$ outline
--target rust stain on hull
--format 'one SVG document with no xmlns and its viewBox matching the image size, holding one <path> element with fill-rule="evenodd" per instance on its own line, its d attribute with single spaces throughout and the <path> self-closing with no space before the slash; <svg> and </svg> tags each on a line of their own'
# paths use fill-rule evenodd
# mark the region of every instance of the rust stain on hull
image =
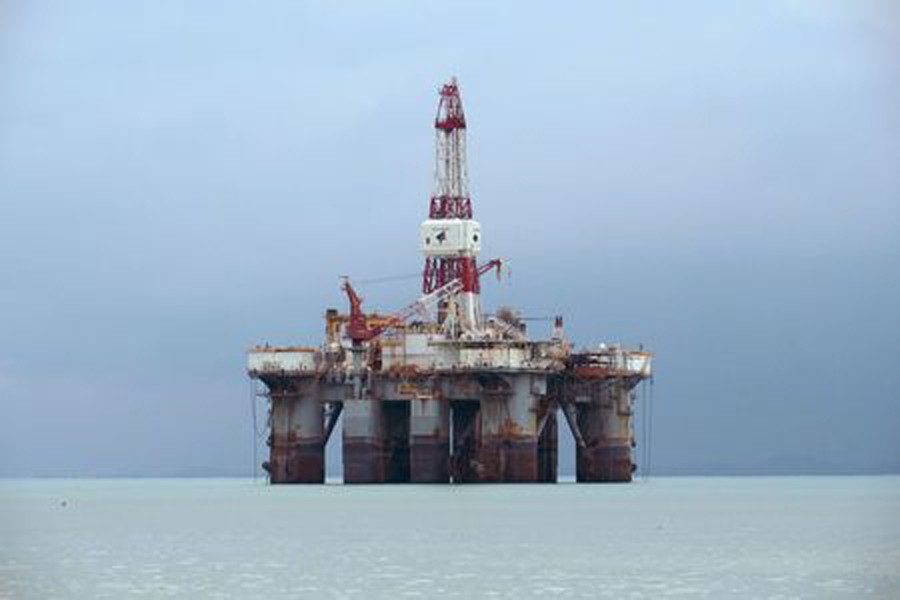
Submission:
<svg viewBox="0 0 900 600">
<path fill-rule="evenodd" d="M 574 372 L 548 373 L 486 372 L 475 375 L 455 373 L 438 376 L 423 370 L 413 374 L 407 369 L 399 380 L 385 373 L 368 379 L 369 396 L 350 400 L 346 380 L 325 380 L 321 375 L 270 376 L 263 379 L 270 391 L 270 454 L 265 464 L 272 483 L 322 483 L 325 479 L 325 442 L 340 416 L 344 419 L 342 446 L 345 484 L 411 483 L 508 483 L 556 482 L 558 478 L 559 429 L 561 417 L 576 438 L 576 477 L 578 482 L 629 482 L 633 473 L 633 389 L 641 378 L 612 376 L 580 378 Z"/>
<path fill-rule="evenodd" d="M 431 436 L 415 436 L 411 438 L 410 449 L 410 476 L 409 481 L 413 483 L 448 483 L 450 479 L 450 473 L 449 438 L 443 438 Z"/>
<path fill-rule="evenodd" d="M 478 455 L 478 482 L 503 483 L 530 483 L 538 481 L 538 475 L 537 444 L 536 440 L 517 440 L 505 439 L 498 436 L 492 436 L 482 439 Z"/>
<path fill-rule="evenodd" d="M 612 446 L 608 447 L 600 447 L 580 448 L 576 449 L 576 478 L 578 482 L 599 482 L 608 483 L 632 481 L 634 469 L 631 448 L 627 446 Z"/>
<path fill-rule="evenodd" d="M 325 474 L 324 463 L 324 450 L 319 443 L 305 444 L 296 443 L 283 445 L 275 442 L 272 446 L 267 467 L 271 483 L 323 483 Z"/>
<path fill-rule="evenodd" d="M 384 460 L 383 448 L 381 444 L 363 441 L 349 441 L 345 439 L 343 444 L 344 484 L 362 484 L 385 483 Z"/>
</svg>

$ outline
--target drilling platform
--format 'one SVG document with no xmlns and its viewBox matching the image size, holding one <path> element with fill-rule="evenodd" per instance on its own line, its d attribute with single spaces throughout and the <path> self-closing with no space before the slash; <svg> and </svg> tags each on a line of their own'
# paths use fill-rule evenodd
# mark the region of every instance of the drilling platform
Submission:
<svg viewBox="0 0 900 600">
<path fill-rule="evenodd" d="M 479 264 L 482 228 L 474 218 L 466 168 L 466 121 L 457 80 L 453 79 L 441 87 L 435 121 L 436 151 L 435 186 L 420 233 L 424 261 L 421 295 L 409 305 L 393 313 L 366 312 L 349 278 L 342 283 L 349 311 L 326 310 L 325 339 L 321 346 L 253 347 L 248 354 L 248 376 L 263 383 L 268 403 L 268 458 L 263 464 L 272 484 L 325 482 L 325 448 L 342 414 L 343 483 L 394 483 L 557 482 L 558 414 L 564 418 L 576 443 L 576 478 L 578 482 L 629 482 L 634 472 L 633 450 L 636 444 L 633 422 L 637 386 L 651 377 L 651 354 L 604 343 L 586 350 L 573 350 L 564 333 L 562 317 L 556 317 L 550 339 L 530 340 L 523 319 L 507 308 L 492 316 L 483 314 L 479 295 L 483 276 L 493 271 L 499 276 L 506 266 L 499 258 Z"/>
</svg>

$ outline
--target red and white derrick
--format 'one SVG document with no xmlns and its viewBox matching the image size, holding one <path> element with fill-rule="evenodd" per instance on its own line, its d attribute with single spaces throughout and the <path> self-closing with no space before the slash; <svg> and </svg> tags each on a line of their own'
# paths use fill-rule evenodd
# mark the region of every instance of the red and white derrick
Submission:
<svg viewBox="0 0 900 600">
<path fill-rule="evenodd" d="M 428 295 L 456 280 L 460 282 L 460 290 L 457 297 L 458 318 L 465 329 L 474 330 L 479 328 L 481 318 L 479 297 L 480 289 L 477 259 L 481 244 L 480 224 L 473 219 L 471 198 L 468 189 L 466 161 L 466 120 L 457 82 L 454 77 L 440 89 L 437 114 L 435 120 L 436 161 L 434 191 L 430 199 L 428 219 L 421 226 L 422 248 L 425 257 L 422 288 L 423 294 Z M 439 317 L 442 321 L 447 312 L 439 309 Z"/>
<path fill-rule="evenodd" d="M 349 333 L 355 344 L 362 343 L 380 335 L 386 327 L 403 324 L 416 315 L 426 318 L 436 306 L 438 322 L 444 324 L 448 331 L 476 336 L 484 335 L 480 303 L 480 277 L 491 270 L 496 270 L 499 279 L 502 260 L 492 260 L 479 268 L 477 261 L 481 246 L 480 224 L 472 218 L 472 204 L 468 189 L 465 149 L 466 120 L 457 82 L 454 77 L 440 89 L 438 109 L 435 121 L 436 150 L 435 187 L 429 203 L 429 217 L 421 224 L 421 246 L 425 259 L 422 280 L 422 296 L 415 302 L 390 317 L 378 328 L 370 328 L 361 307 L 361 300 L 348 280 L 343 285 L 351 306 Z"/>
</svg>

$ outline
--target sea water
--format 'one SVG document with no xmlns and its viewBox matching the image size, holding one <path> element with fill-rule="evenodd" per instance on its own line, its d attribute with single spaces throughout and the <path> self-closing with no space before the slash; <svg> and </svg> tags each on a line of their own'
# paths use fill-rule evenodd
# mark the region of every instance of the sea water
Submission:
<svg viewBox="0 0 900 600">
<path fill-rule="evenodd" d="M 270 486 L 261 481 L 214 479 L 146 479 L 0 480 L 0 598 L 530 598 L 665 598 L 669 597 L 748 598 L 900 598 L 900 476 L 870 477 L 661 478 L 627 484 L 494 485 Z"/>
</svg>

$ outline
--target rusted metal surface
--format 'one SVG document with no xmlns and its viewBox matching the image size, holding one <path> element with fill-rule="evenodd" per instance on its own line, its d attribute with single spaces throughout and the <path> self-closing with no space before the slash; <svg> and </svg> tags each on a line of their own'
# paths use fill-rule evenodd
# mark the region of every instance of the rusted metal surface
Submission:
<svg viewBox="0 0 900 600">
<path fill-rule="evenodd" d="M 347 403 L 347 415 L 345 419 L 343 446 L 345 483 L 404 483 L 410 481 L 411 465 L 410 420 L 410 407 L 407 401 L 360 400 Z"/>
<path fill-rule="evenodd" d="M 481 390 L 480 434 L 477 463 L 479 482 L 538 482 L 538 424 L 545 420 L 538 418 L 545 404 L 546 376 L 522 372 L 508 374 L 477 377 Z"/>
<path fill-rule="evenodd" d="M 410 443 L 410 483 L 448 483 L 450 479 L 450 458 L 449 437 L 439 437 L 413 436 Z"/>
<path fill-rule="evenodd" d="M 270 454 L 266 465 L 273 483 L 323 482 L 325 444 L 341 413 L 344 417 L 342 449 L 345 483 L 396 483 L 556 482 L 558 473 L 559 411 L 567 419 L 576 441 L 576 480 L 584 482 L 631 481 L 633 466 L 632 390 L 641 377 L 580 378 L 572 371 L 546 373 L 530 371 L 492 371 L 443 373 L 407 367 L 369 373 L 364 383 L 365 395 L 355 400 L 352 378 L 302 373 L 266 373 L 260 377 L 270 390 Z"/>
<path fill-rule="evenodd" d="M 248 370 L 252 376 L 263 376 L 269 374 L 297 374 L 314 372 L 317 368 L 319 359 L 317 349 L 304 347 L 271 347 L 263 346 L 251 349 L 248 353 Z"/>
<path fill-rule="evenodd" d="M 385 451 L 383 431 L 383 401 L 371 399 L 354 399 L 344 402 L 343 450 L 344 482 L 349 484 L 358 483 L 383 483 L 385 479 Z"/>
<path fill-rule="evenodd" d="M 585 443 L 576 447 L 576 474 L 578 482 L 624 482 L 631 481 L 634 468 L 632 456 L 633 433 L 631 384 L 629 379 L 617 378 L 592 383 L 588 388 L 580 388 L 581 392 L 591 392 L 576 404 L 578 427 Z"/>
<path fill-rule="evenodd" d="M 512 439 L 508 437 L 489 435 L 484 435 L 481 440 L 477 456 L 477 464 L 478 482 L 489 483 L 533 483 L 538 481 L 537 441 L 530 439 Z"/>
<path fill-rule="evenodd" d="M 650 376 L 652 355 L 648 352 L 627 350 L 615 345 L 609 346 L 601 345 L 600 350 L 580 352 L 571 354 L 568 361 L 572 374 L 582 379 L 604 379 L 618 377 L 637 377 L 642 378 Z"/>
<path fill-rule="evenodd" d="M 374 441 L 349 438 L 345 435 L 343 442 L 343 478 L 345 484 L 360 484 L 383 483 L 385 479 L 383 453 L 382 444 Z"/>
<path fill-rule="evenodd" d="M 303 384 L 291 381 L 280 385 L 270 381 L 271 415 L 271 432 L 269 437 L 270 455 L 266 465 L 272 483 L 324 483 L 324 429 L 322 407 L 315 392 L 315 385 Z"/>
<path fill-rule="evenodd" d="M 322 447 L 319 443 L 279 442 L 276 438 L 273 442 L 269 459 L 265 464 L 272 483 L 324 483 L 324 452 Z"/>
<path fill-rule="evenodd" d="M 424 394 L 419 386 L 415 386 L 414 397 L 409 401 L 410 461 L 410 481 L 417 483 L 447 483 L 450 479 L 450 440 L 449 403 L 434 397 L 434 393 Z"/>
<path fill-rule="evenodd" d="M 631 482 L 634 468 L 632 460 L 631 446 L 604 446 L 599 445 L 586 448 L 576 448 L 576 481 L 581 482 Z"/>
<path fill-rule="evenodd" d="M 633 468 L 632 389 L 644 379 L 644 369 L 649 367 L 649 354 L 641 352 L 629 353 L 615 347 L 574 355 L 566 364 L 554 358 L 551 346 L 514 339 L 504 344 L 481 341 L 447 343 L 433 329 L 411 326 L 409 330 L 353 349 L 349 347 L 333 352 L 294 347 L 254 349 L 249 365 L 251 374 L 266 383 L 270 399 L 270 454 L 266 464 L 272 483 L 319 483 L 324 481 L 325 444 L 341 413 L 345 416 L 342 447 L 345 483 L 555 482 L 558 474 L 558 409 L 562 412 L 576 440 L 576 476 L 582 482 L 631 481 Z M 447 355 L 458 361 L 467 351 L 474 358 L 458 362 L 448 371 Z M 535 357 L 544 361 L 545 369 L 536 369 Z M 329 314 L 331 322 L 342 322 L 341 315 Z"/>
</svg>

